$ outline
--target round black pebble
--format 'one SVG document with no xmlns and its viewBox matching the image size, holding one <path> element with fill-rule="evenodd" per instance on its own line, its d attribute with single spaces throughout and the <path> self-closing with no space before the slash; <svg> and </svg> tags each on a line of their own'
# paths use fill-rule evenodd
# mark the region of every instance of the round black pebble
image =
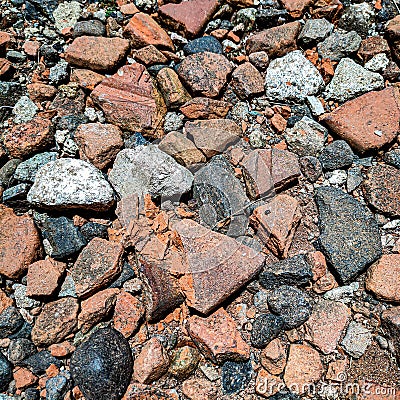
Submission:
<svg viewBox="0 0 400 400">
<path fill-rule="evenodd" d="M 254 322 L 252 327 L 251 338 L 251 342 L 254 347 L 261 349 L 266 347 L 271 341 L 277 337 L 282 330 L 284 326 L 284 322 L 282 317 L 272 314 L 262 314 L 257 317 Z"/>
</svg>

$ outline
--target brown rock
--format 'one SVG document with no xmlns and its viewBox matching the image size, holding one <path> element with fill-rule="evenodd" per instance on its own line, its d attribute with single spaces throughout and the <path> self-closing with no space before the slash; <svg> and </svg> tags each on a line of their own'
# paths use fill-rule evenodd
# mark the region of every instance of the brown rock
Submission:
<svg viewBox="0 0 400 400">
<path fill-rule="evenodd" d="M 37 230 L 31 217 L 25 214 L 20 216 L 15 215 L 12 209 L 0 205 L 0 273 L 10 279 L 17 279 L 26 272 L 30 264 L 40 257 L 41 253 L 41 241 Z"/>
<path fill-rule="evenodd" d="M 181 380 L 187 378 L 190 374 L 194 372 L 197 367 L 200 360 L 200 354 L 196 348 L 189 346 L 183 346 L 174 351 L 169 369 L 169 373 Z"/>
<path fill-rule="evenodd" d="M 313 251 L 315 252 L 311 252 L 306 255 L 307 259 L 307 261 L 310 265 L 312 269 L 313 277 L 312 281 L 313 280 L 314 282 L 321 278 L 326 274 L 327 270 L 327 265 L 325 257 L 322 252 L 318 251 Z"/>
<path fill-rule="evenodd" d="M 3 51 L 7 48 L 11 40 L 11 36 L 6 32 L 2 31 L 0 31 L 0 50 Z"/>
<path fill-rule="evenodd" d="M 342 303 L 334 301 L 320 299 L 314 306 L 312 314 L 305 324 L 305 329 L 307 333 L 307 338 L 309 342 L 319 349 L 325 354 L 329 354 L 334 351 L 343 333 L 346 328 L 351 316 L 351 312 L 349 308 Z"/>
<path fill-rule="evenodd" d="M 174 70 L 170 68 L 162 68 L 158 74 L 156 78 L 158 85 L 159 89 L 163 96 L 166 104 L 168 108 L 174 109 L 178 108 L 185 103 L 191 99 L 191 97 L 182 84 L 178 76 Z"/>
<path fill-rule="evenodd" d="M 362 153 L 379 149 L 383 146 L 392 142 L 396 138 L 399 127 L 400 115 L 400 111 L 398 99 L 398 89 L 394 87 L 390 87 L 381 91 L 373 91 L 365 94 L 355 99 L 348 101 L 330 113 L 323 115 L 321 120 L 335 133 L 341 138 L 345 140 L 356 150 Z"/>
<path fill-rule="evenodd" d="M 154 84 L 151 77 L 143 65 L 137 64 L 123 66 L 116 74 L 103 80 L 93 91 L 91 95 L 95 103 L 101 107 L 104 112 L 108 122 L 113 123 L 124 129 L 132 131 L 138 131 L 154 137 L 159 137 L 163 135 L 162 122 L 166 112 L 166 109 L 164 101 Z"/>
<path fill-rule="evenodd" d="M 400 15 L 397 15 L 397 16 L 389 21 L 386 26 L 386 32 L 385 32 L 387 37 L 393 40 L 400 39 Z"/>
<path fill-rule="evenodd" d="M 72 277 L 75 283 L 76 293 L 78 297 L 86 297 L 102 288 L 112 281 L 121 271 L 122 267 L 121 262 L 123 251 L 123 247 L 118 243 L 112 242 L 96 237 L 90 241 L 88 245 L 83 249 L 70 271 Z"/>
<path fill-rule="evenodd" d="M 75 133 L 76 142 L 79 148 L 79 154 L 81 159 L 91 162 L 94 166 L 100 169 L 103 169 L 111 163 L 122 148 L 124 144 L 122 137 L 122 131 L 117 126 L 110 124 L 90 123 L 88 124 L 83 124 L 78 127 Z"/>
<path fill-rule="evenodd" d="M 40 102 L 53 99 L 57 93 L 59 91 L 53 86 L 41 83 L 32 83 L 27 85 L 27 88 L 29 96 L 33 102 Z"/>
<path fill-rule="evenodd" d="M 227 360 L 244 361 L 250 357 L 250 348 L 242 338 L 236 327 L 236 323 L 224 309 L 220 308 L 207 318 L 203 318 L 195 315 L 190 317 L 187 324 L 187 330 L 192 339 L 206 358 L 208 358 L 215 363 L 222 363 Z"/>
<path fill-rule="evenodd" d="M 334 276 L 328 271 L 327 271 L 325 275 L 317 280 L 313 285 L 313 290 L 317 293 L 319 294 L 324 293 L 338 286 Z"/>
<path fill-rule="evenodd" d="M 31 297 L 40 296 L 50 296 L 54 294 L 58 287 L 61 278 L 66 268 L 66 264 L 57 261 L 50 258 L 45 258 L 47 259 L 38 261 L 30 265 L 28 269 L 27 280 L 27 288 L 26 295 Z"/>
<path fill-rule="evenodd" d="M 71 297 L 67 297 L 45 304 L 40 314 L 37 318 L 34 326 L 32 330 L 32 340 L 37 346 L 42 347 L 51 345 L 51 344 L 60 342 L 63 340 L 76 329 L 79 308 L 79 304 L 77 300 Z"/>
<path fill-rule="evenodd" d="M 275 131 L 279 133 L 283 133 L 285 130 L 287 126 L 287 121 L 279 114 L 274 114 L 270 119 L 270 123 Z"/>
<path fill-rule="evenodd" d="M 281 378 L 273 375 L 261 368 L 258 373 L 256 378 L 255 389 L 256 393 L 261 396 L 267 398 L 276 394 L 281 391 L 285 388 L 285 384 Z"/>
<path fill-rule="evenodd" d="M 278 191 L 285 188 L 297 180 L 300 175 L 300 168 L 298 158 L 295 154 L 285 150 L 273 149 L 256 149 L 249 153 L 241 162 L 243 169 L 242 169 L 245 180 L 247 191 L 251 199 L 256 199 L 270 193 L 273 188 Z"/>
<path fill-rule="evenodd" d="M 262 351 L 260 355 L 260 360 L 261 364 L 269 373 L 274 375 L 278 375 L 282 373 L 285 367 L 287 354 L 286 353 L 286 349 L 284 345 L 281 340 L 277 338 L 271 341 Z"/>
<path fill-rule="evenodd" d="M 382 312 L 381 317 L 382 326 L 389 335 L 394 346 L 395 353 L 398 364 L 400 361 L 400 307 L 398 306 L 387 309 Z"/>
<path fill-rule="evenodd" d="M 263 255 L 252 249 L 225 235 L 212 231 L 189 219 L 184 219 L 173 227 L 179 235 L 185 254 L 187 272 L 179 280 L 181 288 L 185 295 L 187 304 L 204 314 L 208 314 L 230 296 L 242 287 L 260 272 L 265 260 Z"/>
<path fill-rule="evenodd" d="M 169 359 L 166 351 L 159 340 L 157 338 L 153 337 L 145 344 L 142 350 L 135 360 L 134 363 L 134 370 L 133 377 L 141 383 L 150 383 L 158 379 L 168 371 L 169 363 Z"/>
<path fill-rule="evenodd" d="M 365 63 L 371 59 L 375 55 L 380 53 L 384 53 L 389 56 L 390 52 L 390 48 L 387 41 L 383 37 L 379 36 L 372 36 L 362 40 L 360 47 L 356 55 Z"/>
<path fill-rule="evenodd" d="M 11 62 L 6 59 L 2 58 L 0 58 L 0 77 L 2 77 L 4 79 L 11 76 L 14 69 L 14 68 Z"/>
<path fill-rule="evenodd" d="M 149 45 L 145 47 L 134 52 L 134 58 L 139 62 L 147 66 L 153 65 L 156 64 L 166 64 L 168 60 L 167 57 L 154 46 L 153 45 Z"/>
<path fill-rule="evenodd" d="M 282 0 L 282 3 L 285 9 L 288 11 L 292 18 L 297 18 L 301 17 L 306 9 L 307 8 L 311 6 L 314 2 L 313 0 Z"/>
<path fill-rule="evenodd" d="M 13 304 L 13 300 L 6 295 L 3 290 L 0 289 L 0 314 L 6 309 L 9 307 L 11 307 Z"/>
<path fill-rule="evenodd" d="M 367 277 L 365 283 L 366 289 L 374 293 L 378 299 L 386 301 L 400 302 L 400 254 L 388 254 L 382 256 L 380 260 L 379 260 L 370 267 L 367 273 Z"/>
<path fill-rule="evenodd" d="M 206 97 L 196 97 L 191 100 L 182 106 L 180 110 L 187 118 L 194 119 L 213 119 L 224 118 L 232 107 L 232 104 L 227 102 L 218 100 L 210 99 Z"/>
<path fill-rule="evenodd" d="M 71 82 L 77 82 L 80 87 L 84 89 L 93 90 L 98 84 L 102 82 L 105 76 L 90 70 L 86 69 L 74 69 L 71 73 Z"/>
<path fill-rule="evenodd" d="M 159 12 L 164 22 L 175 29 L 177 29 L 185 33 L 191 37 L 197 36 L 212 16 L 219 5 L 219 0 L 189 0 L 178 4 L 170 3 L 163 5 L 159 8 Z"/>
<path fill-rule="evenodd" d="M 184 59 L 182 63 L 179 66 L 177 71 L 183 82 L 187 85 L 194 95 L 200 95 L 208 97 L 214 97 L 218 96 L 221 90 L 226 83 L 228 74 L 233 70 L 229 60 L 222 55 L 208 52 L 203 52 L 190 55 Z"/>
<path fill-rule="evenodd" d="M 141 320 L 144 314 L 145 310 L 141 302 L 136 298 L 130 294 L 124 291 L 122 291 L 117 297 L 114 313 L 113 320 L 114 324 L 114 328 L 123 334 L 127 339 L 138 329 L 140 320 Z"/>
<path fill-rule="evenodd" d="M 28 122 L 14 126 L 4 137 L 4 144 L 12 157 L 17 158 L 23 158 L 28 156 L 35 152 L 40 151 L 51 145 L 54 139 L 52 124 L 49 119 L 45 119 L 38 117 L 36 117 Z"/>
<path fill-rule="evenodd" d="M 300 394 L 307 392 L 308 386 L 321 379 L 324 373 L 324 369 L 318 352 L 309 346 L 298 344 L 292 344 L 289 351 L 289 355 L 284 375 L 284 379 L 285 383 L 289 389 Z"/>
<path fill-rule="evenodd" d="M 368 178 L 363 183 L 362 189 L 367 202 L 374 208 L 383 213 L 393 216 L 400 216 L 400 170 L 394 167 L 387 165 L 377 165 L 372 167 L 368 171 Z"/>
<path fill-rule="evenodd" d="M 182 386 L 182 391 L 185 396 L 191 400 L 213 400 L 217 398 L 217 391 L 212 382 L 204 378 L 192 378 L 185 381 Z"/>
<path fill-rule="evenodd" d="M 249 54 L 262 51 L 266 52 L 270 58 L 281 57 L 290 52 L 297 49 L 296 41 L 302 25 L 297 21 L 295 21 L 262 31 L 252 36 L 250 36 L 246 43 L 246 52 Z"/>
<path fill-rule="evenodd" d="M 53 357 L 63 357 L 67 356 L 71 354 L 75 351 L 75 346 L 74 346 L 70 343 L 67 341 L 59 343 L 50 345 L 48 349 Z"/>
<path fill-rule="evenodd" d="M 84 333 L 88 332 L 92 327 L 109 315 L 116 302 L 117 296 L 119 289 L 110 288 L 104 290 L 97 293 L 85 300 L 81 304 L 81 310 L 78 317 L 78 328 Z"/>
<path fill-rule="evenodd" d="M 35 376 L 29 369 L 20 367 L 15 370 L 14 369 L 13 376 L 15 381 L 15 385 L 18 390 L 22 390 L 35 384 L 38 380 L 37 376 Z"/>
<path fill-rule="evenodd" d="M 139 198 L 137 194 L 134 194 L 123 197 L 117 204 L 116 210 L 115 212 L 121 225 L 127 229 L 131 221 L 137 221 L 139 214 Z"/>
<path fill-rule="evenodd" d="M 23 49 L 27 56 L 33 58 L 37 57 L 38 52 L 41 45 L 40 42 L 32 40 L 27 40 L 23 45 Z"/>
<path fill-rule="evenodd" d="M 152 388 L 151 386 L 145 385 L 138 383 L 132 383 L 128 388 L 122 400 L 179 400 L 176 395 L 176 391 L 173 389 L 161 390 L 157 388 Z"/>
<path fill-rule="evenodd" d="M 260 94 L 264 92 L 264 81 L 259 71 L 249 62 L 245 62 L 237 67 L 232 74 L 231 86 L 239 98 L 243 99 Z"/>
<path fill-rule="evenodd" d="M 176 161 L 185 166 L 189 166 L 195 164 L 202 163 L 206 163 L 206 158 L 204 154 L 196 147 L 192 141 L 187 138 L 187 136 L 179 132 L 170 132 L 162 139 L 158 146 L 161 150 L 175 158 Z"/>
<path fill-rule="evenodd" d="M 136 49 L 150 45 L 159 46 L 159 47 L 169 49 L 173 51 L 174 47 L 172 41 L 165 30 L 163 30 L 160 26 L 152 17 L 147 14 L 139 12 L 134 15 L 124 29 L 124 36 L 129 38 L 132 48 Z"/>
<path fill-rule="evenodd" d="M 129 49 L 129 43 L 127 40 L 116 37 L 110 38 L 90 36 L 82 36 L 75 39 L 68 47 L 65 54 L 65 60 L 72 65 L 78 67 L 91 69 L 97 71 L 107 72 L 117 67 L 122 61 Z"/>
<path fill-rule="evenodd" d="M 80 89 L 78 89 L 75 96 L 70 97 L 60 91 L 56 96 L 49 107 L 50 110 L 57 110 L 57 116 L 60 117 L 70 115 L 74 115 L 83 114 L 85 109 L 85 101 L 86 97 L 84 92 Z"/>
<path fill-rule="evenodd" d="M 194 142 L 195 146 L 203 152 L 206 157 L 210 158 L 217 154 L 222 153 L 237 142 L 239 141 L 242 132 L 240 127 L 236 123 L 231 120 L 225 119 L 213 119 L 211 120 L 201 120 L 190 122 L 189 120 L 184 127 L 184 132 L 190 140 Z"/>
<path fill-rule="evenodd" d="M 327 379 L 339 382 L 343 381 L 346 377 L 346 371 L 348 364 L 347 358 L 342 360 L 339 360 L 333 361 L 329 363 L 328 368 L 326 375 L 326 379 Z"/>
</svg>

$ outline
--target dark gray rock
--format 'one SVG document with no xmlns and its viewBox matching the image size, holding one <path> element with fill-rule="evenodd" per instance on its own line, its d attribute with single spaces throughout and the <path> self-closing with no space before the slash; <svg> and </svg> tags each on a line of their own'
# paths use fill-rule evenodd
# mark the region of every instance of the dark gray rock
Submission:
<svg viewBox="0 0 400 400">
<path fill-rule="evenodd" d="M 223 49 L 221 44 L 215 37 L 211 36 L 205 36 L 198 38 L 188 42 L 183 48 L 185 55 L 189 55 L 204 52 L 210 52 L 219 54 L 223 54 Z"/>
<path fill-rule="evenodd" d="M 0 185 L 4 188 L 8 188 L 12 182 L 14 173 L 19 164 L 20 164 L 22 160 L 18 159 L 12 159 L 8 161 L 7 161 L 1 169 L 0 167 Z"/>
<path fill-rule="evenodd" d="M 89 242 L 95 237 L 99 237 L 104 239 L 108 239 L 108 226 L 106 225 L 93 222 L 88 222 L 82 226 L 80 230 L 83 236 L 87 242 Z"/>
<path fill-rule="evenodd" d="M 38 389 L 32 388 L 27 388 L 25 391 L 25 400 L 39 400 L 40 398 L 40 392 Z"/>
<path fill-rule="evenodd" d="M 338 22 L 338 26 L 343 29 L 347 31 L 355 31 L 359 34 L 364 38 L 369 35 L 369 30 L 372 29 L 372 26 L 375 21 L 375 15 L 374 10 L 371 4 L 364 2 L 357 4 L 350 4 L 344 11 L 341 17 Z"/>
<path fill-rule="evenodd" d="M 311 182 L 311 183 L 315 183 L 322 174 L 322 166 L 320 162 L 317 157 L 311 156 L 304 156 L 299 159 L 299 161 L 300 169 L 305 178 Z"/>
<path fill-rule="evenodd" d="M 97 331 L 85 342 L 79 346 L 72 356 L 71 361 L 71 372 L 75 384 L 78 385 L 87 400 L 96 400 L 100 399 L 119 400 L 125 392 L 129 384 L 133 369 L 133 361 L 130 347 L 128 342 L 121 333 L 111 328 L 105 328 Z"/>
<path fill-rule="evenodd" d="M 60 368 L 62 364 L 62 362 L 51 355 L 50 351 L 44 350 L 29 357 L 21 362 L 21 366 L 28 368 L 32 371 L 32 373 L 36 375 L 40 375 L 45 373 L 47 368 L 48 368 L 53 364 Z"/>
<path fill-rule="evenodd" d="M 307 19 L 298 37 L 298 41 L 306 45 L 314 45 L 319 42 L 323 40 L 333 32 L 334 25 L 328 21 L 324 18 L 319 19 Z"/>
<path fill-rule="evenodd" d="M 1 391 L 6 390 L 13 378 L 12 369 L 12 365 L 2 353 L 0 351 L 0 389 Z"/>
<path fill-rule="evenodd" d="M 40 56 L 42 56 L 47 67 L 53 67 L 59 60 L 60 59 L 58 51 L 51 45 L 47 44 L 44 44 L 40 47 L 39 52 Z"/>
<path fill-rule="evenodd" d="M 8 358 L 13 364 L 18 365 L 20 362 L 36 353 L 37 351 L 36 347 L 31 340 L 24 338 L 12 339 L 8 348 Z"/>
<path fill-rule="evenodd" d="M 231 361 L 225 362 L 222 367 L 222 374 L 221 376 L 223 392 L 226 394 L 234 394 L 239 392 L 245 389 L 249 383 L 252 377 L 253 371 L 251 360 L 247 362 L 243 362 L 239 363 Z"/>
<path fill-rule="evenodd" d="M 37 154 L 30 158 L 25 161 L 19 163 L 19 164 L 15 170 L 13 178 L 18 181 L 25 182 L 33 183 L 37 172 L 41 167 L 51 161 L 55 160 L 57 157 L 57 152 L 46 152 L 44 153 Z"/>
<path fill-rule="evenodd" d="M 59 130 L 67 130 L 71 133 L 74 133 L 79 125 L 88 123 L 90 121 L 89 120 L 85 115 L 81 114 L 76 114 L 78 115 L 70 115 L 62 116 L 57 122 L 56 129 Z"/>
<path fill-rule="evenodd" d="M 86 36 L 105 36 L 106 32 L 105 26 L 104 25 L 101 21 L 97 20 L 89 20 L 85 21 L 80 21 L 75 24 L 73 30 L 73 37 Z"/>
<path fill-rule="evenodd" d="M 303 286 L 310 282 L 313 276 L 312 270 L 310 265 L 307 261 L 305 255 L 301 254 L 265 266 L 259 277 L 259 281 L 262 286 L 267 289 L 274 289 L 279 286 L 286 285 Z"/>
<path fill-rule="evenodd" d="M 282 391 L 278 393 L 270 397 L 269 396 L 269 400 L 300 400 L 300 398 L 297 394 L 289 392 L 290 391 Z"/>
<path fill-rule="evenodd" d="M 291 18 L 289 14 L 285 9 L 278 9 L 279 5 L 277 4 L 276 8 L 274 7 L 270 7 L 263 9 L 257 9 L 255 17 L 255 23 L 257 28 L 262 29 L 266 29 L 277 25 L 277 23 L 283 23 Z"/>
<path fill-rule="evenodd" d="M 16 202 L 21 200 L 26 199 L 26 196 L 31 186 L 32 185 L 30 185 L 26 183 L 22 183 L 15 186 L 13 186 L 5 190 L 2 195 L 2 199 L 4 204 L 12 204 Z"/>
<path fill-rule="evenodd" d="M 312 312 L 312 305 L 303 291 L 295 287 L 285 285 L 278 288 L 269 293 L 268 298 L 268 304 L 271 311 L 276 314 L 282 317 L 284 324 L 283 328 L 286 330 L 290 330 L 298 327 L 308 320 Z"/>
<path fill-rule="evenodd" d="M 388 164 L 396 168 L 400 169 L 400 149 L 393 149 L 395 150 L 388 151 L 384 156 L 384 161 Z"/>
<path fill-rule="evenodd" d="M 317 48 L 319 55 L 323 58 L 328 58 L 334 61 L 339 61 L 343 58 L 348 56 L 358 51 L 362 40 L 360 36 L 354 31 L 345 33 L 335 32 L 327 38 L 322 42 L 318 44 Z"/>
<path fill-rule="evenodd" d="M 317 242 L 317 246 L 324 254 L 327 260 L 343 283 L 348 283 L 364 271 L 366 267 L 379 258 L 382 254 L 382 248 L 380 232 L 377 222 L 373 217 L 372 213 L 363 205 L 351 196 L 337 188 L 329 187 L 321 187 L 316 190 L 315 198 L 319 213 L 319 226 L 321 234 Z"/>
<path fill-rule="evenodd" d="M 347 190 L 349 193 L 353 192 L 356 188 L 360 186 L 364 179 L 361 170 L 362 169 L 358 166 L 350 168 L 349 167 L 346 185 Z"/>
<path fill-rule="evenodd" d="M 122 271 L 120 275 L 109 287 L 110 288 L 121 288 L 126 281 L 135 277 L 135 273 L 132 267 L 126 262 L 124 262 Z"/>
<path fill-rule="evenodd" d="M 245 234 L 248 224 L 247 206 L 249 205 L 249 200 L 240 182 L 235 176 L 229 163 L 223 156 L 219 155 L 212 158 L 209 163 L 196 172 L 193 185 L 193 197 L 197 202 L 199 207 L 199 214 L 202 221 L 212 229 L 217 229 L 219 222 L 231 217 L 227 235 L 234 237 L 241 236 Z"/>
<path fill-rule="evenodd" d="M 68 391 L 71 387 L 71 382 L 70 373 L 67 371 L 63 371 L 63 372 L 51 378 L 46 381 L 46 400 L 63 400 Z"/>
<path fill-rule="evenodd" d="M 7 338 L 12 334 L 18 331 L 24 324 L 24 320 L 22 316 L 19 312 L 15 307 L 9 307 L 3 311 L 0 315 L 0 339 Z"/>
<path fill-rule="evenodd" d="M 257 317 L 254 322 L 252 327 L 251 336 L 251 342 L 253 347 L 261 349 L 266 347 L 271 341 L 277 337 L 284 327 L 284 321 L 282 317 L 272 314 L 262 314 Z"/>
<path fill-rule="evenodd" d="M 323 169 L 329 171 L 349 167 L 353 162 L 354 158 L 354 154 L 351 148 L 346 141 L 342 140 L 336 140 L 324 148 L 319 158 Z"/>
<path fill-rule="evenodd" d="M 6 82 L 0 81 L 0 107 L 14 107 L 14 106 L 22 95 L 25 94 L 25 87 L 19 83 L 15 82 Z"/>
<path fill-rule="evenodd" d="M 30 338 L 31 333 L 33 326 L 26 321 L 25 320 L 21 328 L 13 334 L 9 335 L 9 339 L 18 339 L 23 338 L 27 339 Z"/>
<path fill-rule="evenodd" d="M 6 58 L 10 61 L 14 63 L 21 63 L 26 61 L 27 57 L 25 54 L 18 51 L 13 50 L 9 50 L 8 52 L 7 50 Z"/>
</svg>

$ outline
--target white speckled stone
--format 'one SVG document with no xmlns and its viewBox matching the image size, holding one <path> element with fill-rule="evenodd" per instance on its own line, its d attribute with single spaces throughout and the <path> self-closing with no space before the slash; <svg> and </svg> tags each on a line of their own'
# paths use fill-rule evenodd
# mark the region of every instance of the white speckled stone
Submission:
<svg viewBox="0 0 400 400">
<path fill-rule="evenodd" d="M 56 28 L 61 32 L 64 28 L 73 27 L 77 22 L 79 18 L 81 11 L 81 5 L 76 1 L 72 1 L 70 2 L 66 2 L 60 3 L 53 13 Z"/>
</svg>

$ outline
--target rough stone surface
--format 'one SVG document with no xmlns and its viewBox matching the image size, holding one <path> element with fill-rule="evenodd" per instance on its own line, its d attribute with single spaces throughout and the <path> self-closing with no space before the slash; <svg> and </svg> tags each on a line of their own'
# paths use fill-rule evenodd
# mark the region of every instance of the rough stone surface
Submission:
<svg viewBox="0 0 400 400">
<path fill-rule="evenodd" d="M 372 342 L 372 335 L 370 331 L 361 324 L 352 320 L 349 325 L 347 329 L 346 334 L 341 343 L 345 351 L 350 355 L 355 358 L 360 358 L 365 352 Z"/>
<path fill-rule="evenodd" d="M 261 364 L 269 373 L 274 375 L 278 375 L 282 373 L 286 364 L 287 355 L 285 346 L 280 339 L 273 339 L 263 350 L 260 355 L 260 360 Z"/>
<path fill-rule="evenodd" d="M 234 394 L 244 390 L 249 383 L 252 377 L 253 373 L 253 369 L 251 361 L 245 362 L 240 362 L 228 361 L 223 364 L 222 369 L 222 374 L 221 378 L 223 391 L 226 394 Z"/>
<path fill-rule="evenodd" d="M 354 156 L 353 152 L 347 142 L 343 140 L 336 140 L 323 149 L 319 158 L 323 169 L 330 171 L 348 167 L 352 164 L 355 157 Z"/>
<path fill-rule="evenodd" d="M 334 25 L 324 18 L 319 19 L 307 19 L 299 35 L 298 40 L 302 43 L 306 45 L 312 45 L 317 43 L 323 40 L 332 33 L 333 29 L 334 29 Z"/>
<path fill-rule="evenodd" d="M 117 296 L 115 307 L 113 319 L 114 324 L 114 328 L 123 334 L 127 338 L 131 336 L 138 328 L 145 311 L 145 310 L 142 304 L 138 299 L 127 292 L 123 291 Z"/>
<path fill-rule="evenodd" d="M 173 109 L 178 108 L 184 104 L 191 99 L 191 97 L 183 86 L 177 74 L 173 69 L 169 68 L 162 68 L 160 72 L 158 73 L 156 78 L 157 80 L 158 86 L 163 96 L 165 101 L 168 108 Z"/>
<path fill-rule="evenodd" d="M 37 172 L 40 168 L 49 162 L 56 160 L 57 156 L 57 152 L 46 152 L 35 155 L 27 160 L 20 163 L 15 170 L 14 175 L 14 179 L 25 182 L 33 183 Z"/>
<path fill-rule="evenodd" d="M 339 61 L 343 58 L 348 56 L 358 51 L 361 44 L 362 39 L 355 31 L 345 32 L 347 33 L 335 32 L 326 38 L 323 42 L 319 43 L 317 47 L 319 55 L 323 58 L 332 60 L 333 61 Z"/>
<path fill-rule="evenodd" d="M 81 12 L 81 4 L 76 1 L 69 1 L 71 2 L 66 2 L 59 4 L 53 13 L 56 28 L 61 32 L 65 28 L 73 27 L 79 19 Z"/>
<path fill-rule="evenodd" d="M 223 54 L 223 49 L 221 44 L 215 37 L 211 36 L 203 36 L 190 41 L 186 44 L 183 48 L 185 55 L 189 55 L 204 52 L 206 51 L 211 52 L 218 54 Z"/>
<path fill-rule="evenodd" d="M 262 76 L 258 70 L 249 61 L 240 65 L 234 70 L 232 74 L 231 85 L 235 93 L 242 99 L 246 99 L 249 97 L 258 95 L 263 93 L 264 89 L 263 80 Z"/>
<path fill-rule="evenodd" d="M 2 391 L 7 389 L 9 384 L 12 380 L 13 378 L 12 369 L 12 365 L 2 353 L 0 355 L 0 390 L 3 390 Z"/>
<path fill-rule="evenodd" d="M 254 321 L 252 326 L 251 337 L 251 345 L 257 348 L 262 348 L 266 347 L 269 343 L 279 335 L 284 326 L 284 322 L 282 317 L 272 314 L 262 314 L 257 317 Z"/>
<path fill-rule="evenodd" d="M 179 110 L 187 117 L 193 119 L 213 119 L 224 118 L 232 107 L 230 103 L 224 101 L 216 100 L 204 97 L 196 97 L 191 100 L 183 105 Z"/>
</svg>

